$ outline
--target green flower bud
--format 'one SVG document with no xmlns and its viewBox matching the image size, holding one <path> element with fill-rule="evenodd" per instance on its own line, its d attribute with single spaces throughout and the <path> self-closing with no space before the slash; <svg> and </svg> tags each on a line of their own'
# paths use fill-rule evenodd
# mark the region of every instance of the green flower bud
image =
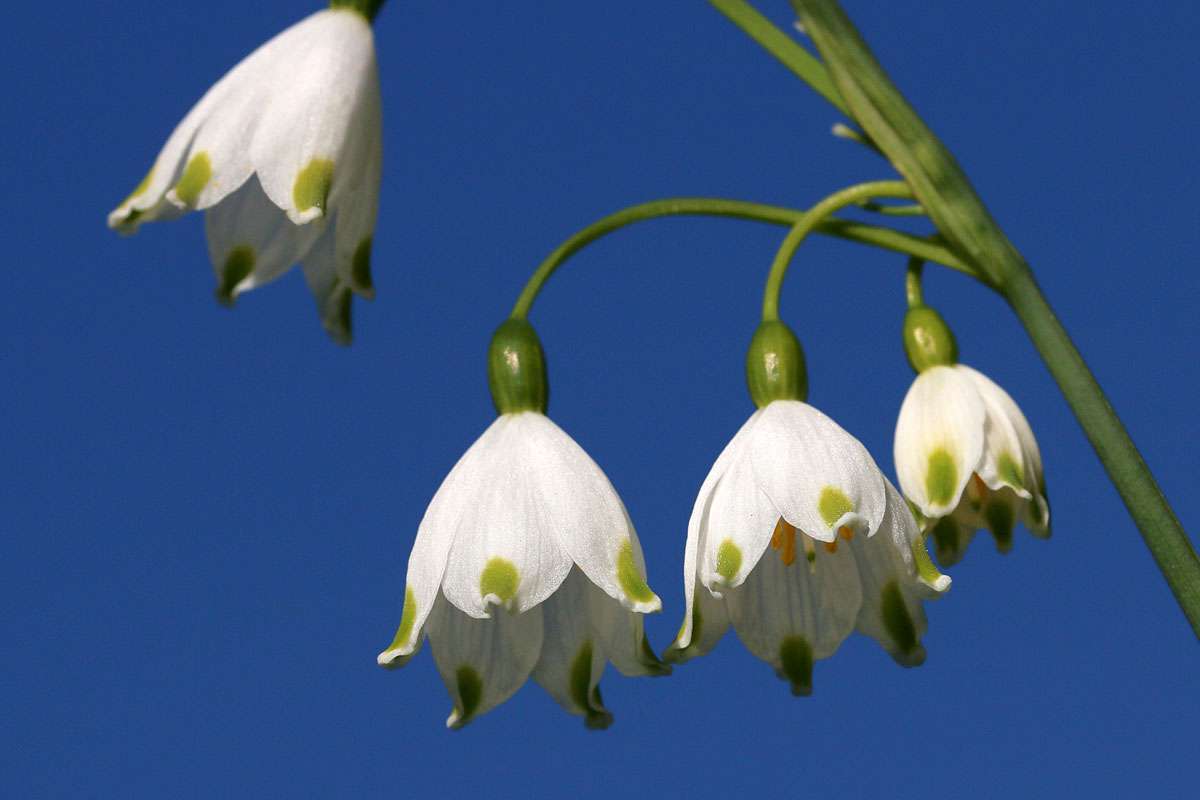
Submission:
<svg viewBox="0 0 1200 800">
<path fill-rule="evenodd" d="M 497 413 L 504 414 L 526 411 L 545 412 L 548 398 L 548 388 L 543 351 L 538 337 L 532 326 L 524 319 L 508 319 L 498 327 L 492 338 L 488 358 L 488 374 L 489 386 Z"/>
<path fill-rule="evenodd" d="M 747 353 L 746 374 L 749 391 L 756 406 L 761 408 L 775 400 L 805 400 L 807 393 L 807 379 L 805 359 L 800 343 L 788 326 L 777 320 L 763 321 L 755 333 Z"/>
<path fill-rule="evenodd" d="M 905 317 L 903 331 L 904 345 L 908 360 L 913 369 L 919 373 L 933 366 L 956 364 L 957 360 L 957 344 L 953 334 L 939 313 L 928 306 L 918 305 L 909 309 Z"/>
</svg>

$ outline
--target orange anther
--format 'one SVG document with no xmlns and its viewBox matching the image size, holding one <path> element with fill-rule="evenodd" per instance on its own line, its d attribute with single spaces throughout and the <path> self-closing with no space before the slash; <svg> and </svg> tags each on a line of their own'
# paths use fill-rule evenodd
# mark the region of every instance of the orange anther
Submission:
<svg viewBox="0 0 1200 800">
<path fill-rule="evenodd" d="M 837 540 L 829 542 L 825 542 L 823 543 L 825 551 L 832 554 L 837 552 L 838 546 Z"/>
<path fill-rule="evenodd" d="M 774 530 L 771 541 L 772 548 L 780 551 L 780 557 L 786 567 L 794 563 L 796 556 L 796 546 L 795 541 L 796 529 L 780 517 Z"/>
<path fill-rule="evenodd" d="M 841 526 L 838 531 L 840 537 L 848 541 L 852 540 L 854 536 L 854 531 L 851 527 L 847 526 Z"/>
</svg>

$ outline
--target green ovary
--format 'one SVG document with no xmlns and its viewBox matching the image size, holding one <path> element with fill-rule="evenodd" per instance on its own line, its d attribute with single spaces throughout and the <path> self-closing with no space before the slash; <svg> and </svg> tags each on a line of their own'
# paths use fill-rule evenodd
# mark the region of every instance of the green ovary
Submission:
<svg viewBox="0 0 1200 800">
<path fill-rule="evenodd" d="M 519 574 L 514 564 L 506 559 L 498 557 L 494 557 L 486 563 L 480 577 L 480 594 L 484 597 L 492 595 L 498 598 L 503 603 L 507 603 L 512 600 L 516 593 L 519 583 Z"/>
<path fill-rule="evenodd" d="M 930 453 L 927 464 L 927 469 L 925 485 L 927 495 L 931 503 L 942 506 L 949 506 L 953 499 L 958 480 L 957 467 L 954 460 L 948 451 L 943 448 L 939 448 Z"/>
<path fill-rule="evenodd" d="M 631 541 L 626 539 L 622 544 L 617 556 L 617 579 L 627 597 L 636 602 L 650 602 L 654 600 L 655 596 L 638 570 L 635 560 Z"/>
</svg>

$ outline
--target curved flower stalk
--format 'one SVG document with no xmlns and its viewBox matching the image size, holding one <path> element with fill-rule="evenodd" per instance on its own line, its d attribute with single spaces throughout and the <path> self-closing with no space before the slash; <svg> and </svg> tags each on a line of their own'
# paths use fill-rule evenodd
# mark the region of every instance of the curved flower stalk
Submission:
<svg viewBox="0 0 1200 800">
<path fill-rule="evenodd" d="M 1021 520 L 1034 535 L 1044 539 L 1050 535 L 1050 517 L 1039 449 L 1028 422 L 1012 398 L 990 379 L 965 364 L 929 366 L 916 377 L 902 404 L 895 431 L 894 458 L 901 488 L 931 532 L 939 562 L 949 566 L 961 558 L 978 528 L 989 528 L 1001 553 L 1011 549 L 1014 524 Z"/>
<path fill-rule="evenodd" d="M 711 650 L 731 623 L 750 652 L 772 665 L 798 696 L 811 693 L 813 662 L 831 656 L 855 628 L 875 639 L 903 666 L 922 664 L 926 653 L 919 641 L 927 625 L 920 602 L 948 590 L 951 579 L 937 572 L 925 553 L 917 527 L 901 496 L 884 477 L 863 445 L 818 410 L 800 400 L 778 399 L 758 409 L 722 451 L 700 489 L 689 523 L 684 567 L 686 612 L 681 629 L 666 658 L 681 661 Z"/>
<path fill-rule="evenodd" d="M 531 675 L 568 711 L 583 716 L 588 727 L 606 727 L 613 719 L 601 701 L 598 683 L 608 660 L 624 675 L 662 675 L 670 671 L 651 651 L 643 631 L 642 614 L 661 610 L 661 601 L 646 583 L 644 559 L 636 532 L 618 495 L 602 471 L 574 441 L 539 410 L 540 403 L 514 402 L 492 381 L 500 415 L 451 470 L 426 510 L 409 560 L 403 612 L 393 642 L 377 659 L 385 668 L 404 665 L 428 635 L 436 664 L 455 705 L 446 725 L 457 728 L 508 699 Z M 526 350 L 493 346 L 493 359 L 526 374 L 538 371 L 542 355 L 529 325 L 523 324 Z"/>
<path fill-rule="evenodd" d="M 337 342 L 348 343 L 351 337 L 351 292 L 371 298 L 370 251 L 377 210 L 382 158 L 381 101 L 371 23 L 364 14 L 345 7 L 319 11 L 274 37 L 243 60 L 209 90 L 176 127 L 140 185 L 108 216 L 109 227 L 131 234 L 144 222 L 174 218 L 190 210 L 205 210 L 209 254 L 217 276 L 217 298 L 229 305 L 242 293 L 280 277 L 299 260 L 325 329 Z"/>
</svg>

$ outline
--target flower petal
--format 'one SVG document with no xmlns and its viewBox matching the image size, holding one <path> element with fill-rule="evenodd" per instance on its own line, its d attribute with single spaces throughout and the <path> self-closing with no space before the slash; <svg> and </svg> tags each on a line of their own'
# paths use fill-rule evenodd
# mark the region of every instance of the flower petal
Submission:
<svg viewBox="0 0 1200 800">
<path fill-rule="evenodd" d="M 603 472 L 578 444 L 543 414 L 528 412 L 511 416 L 519 433 L 524 467 L 528 472 L 530 513 L 536 513 L 545 531 L 593 583 L 631 610 L 646 613 L 661 610 L 661 601 L 646 583 L 644 559 L 638 538 L 621 500 Z"/>
<path fill-rule="evenodd" d="M 239 294 L 276 279 L 307 254 L 324 230 L 322 226 L 299 227 L 292 224 L 267 198 L 256 179 L 252 178 L 222 203 L 210 209 L 205 216 L 209 253 L 218 281 L 217 298 L 225 303 L 232 303 Z"/>
<path fill-rule="evenodd" d="M 626 609 L 624 605 L 584 578 L 587 588 L 587 612 L 593 640 L 620 673 L 626 676 L 663 676 L 671 673 L 670 667 L 660 661 L 651 647 L 644 631 L 644 614 Z M 571 575 L 583 575 L 576 569 Z"/>
<path fill-rule="evenodd" d="M 767 495 L 759 488 L 748 450 L 743 450 L 714 488 L 705 524 L 705 535 L 700 572 L 700 582 L 716 594 L 740 585 L 758 562 L 767 548 L 780 513 Z"/>
<path fill-rule="evenodd" d="M 352 126 L 352 138 L 342 159 L 347 165 L 347 181 L 335 181 L 330 194 L 330 206 L 336 209 L 336 269 L 341 282 L 367 298 L 373 297 L 374 291 L 370 267 L 372 239 L 376 223 L 382 171 L 382 120 L 380 92 L 375 70 L 372 70 L 362 105 Z"/>
<path fill-rule="evenodd" d="M 859 631 L 874 638 L 900 663 L 906 666 L 916 666 L 924 661 L 925 652 L 919 641 L 927 626 L 920 599 L 944 593 L 950 586 L 949 577 L 936 572 L 922 548 L 914 553 L 914 544 L 920 547 L 916 523 L 898 491 L 887 483 L 888 505 L 879 535 L 866 539 L 857 536 L 850 544 L 856 560 L 863 598 L 856 625 Z"/>
<path fill-rule="evenodd" d="M 794 695 L 811 693 L 811 662 L 831 656 L 853 629 L 862 599 L 854 556 L 846 546 L 832 552 L 821 546 L 813 551 L 813 561 L 799 559 L 789 565 L 772 553 L 765 556 L 743 584 L 725 594 L 730 617 L 740 639 L 753 654 L 774 666 L 780 677 L 790 681 Z"/>
<path fill-rule="evenodd" d="M 447 727 L 458 728 L 506 700 L 520 688 L 537 663 L 543 642 L 543 612 L 539 606 L 517 615 L 501 609 L 490 619 L 476 619 L 464 614 L 443 598 L 438 598 L 428 627 L 435 662 L 454 703 L 454 708 L 446 722 Z"/>
<path fill-rule="evenodd" d="M 488 616 L 488 605 L 502 605 L 516 611 L 525 611 L 549 597 L 562 583 L 573 565 L 570 556 L 559 544 L 562 527 L 581 523 L 573 517 L 588 512 L 576 493 L 587 491 L 569 476 L 556 472 L 553 455 L 546 453 L 546 440 L 537 433 L 552 423 L 539 413 L 501 415 L 469 450 L 455 470 L 463 470 L 454 494 L 444 499 L 457 515 L 454 542 L 442 586 L 448 600 L 472 617 Z"/>
<path fill-rule="evenodd" d="M 864 535 L 873 535 L 878 528 L 886 506 L 882 475 L 874 461 L 860 442 L 815 408 L 799 401 L 774 401 L 763 409 L 763 416 L 755 428 L 749 444 L 755 479 L 785 520 L 803 533 L 818 540 L 833 542 L 841 528 L 846 527 Z"/>
<path fill-rule="evenodd" d="M 542 650 L 532 676 L 565 710 L 584 717 L 588 728 L 606 728 L 612 721 L 612 715 L 604 707 L 599 694 L 598 683 L 605 667 L 604 647 L 595 638 L 588 609 L 592 587 L 579 570 L 574 569 L 556 592 L 539 607 L 543 610 L 544 630 Z M 605 594 L 605 599 L 614 604 Z"/>
<path fill-rule="evenodd" d="M 325 330 L 337 344 L 350 345 L 352 338 L 352 290 L 338 277 L 335 266 L 335 239 L 332 226 L 328 226 L 320 238 L 305 257 L 301 267 L 310 290 L 316 301 L 318 313 Z M 311 224 L 302 228 L 317 227 Z"/>
<path fill-rule="evenodd" d="M 691 642 L 693 621 L 698 612 L 694 606 L 696 588 L 699 584 L 699 572 L 700 554 L 704 547 L 704 531 L 712 500 L 713 491 L 733 460 L 739 456 L 761 412 L 757 410 L 740 428 L 718 456 L 700 488 L 689 520 L 684 559 L 685 616 L 676 640 L 668 651 L 675 658 L 679 658 L 678 651 L 687 650 Z M 719 613 L 725 614 L 722 605 Z"/>
<path fill-rule="evenodd" d="M 894 458 L 900 485 L 904 493 L 926 517 L 933 519 L 947 515 L 957 507 L 964 489 L 983 458 L 984 444 L 985 407 L 971 380 L 954 368 L 939 366 L 928 369 L 917 376 L 904 399 L 897 422 L 894 443 Z"/>
<path fill-rule="evenodd" d="M 724 599 L 715 597 L 697 579 L 689 592 L 688 613 L 674 642 L 667 649 L 662 659 L 669 664 L 681 663 L 710 652 L 719 642 L 730 625 L 729 613 Z"/>
<path fill-rule="evenodd" d="M 262 120 L 252 140 L 249 153 L 268 196 L 298 225 L 321 217 L 326 211 L 330 195 L 348 165 L 343 162 L 346 143 L 372 86 L 378 85 L 373 36 L 369 22 L 359 14 L 328 9 L 309 17 L 310 25 L 283 43 L 288 52 L 279 56 L 287 62 L 287 73 L 280 75 L 260 113 Z"/>
</svg>

